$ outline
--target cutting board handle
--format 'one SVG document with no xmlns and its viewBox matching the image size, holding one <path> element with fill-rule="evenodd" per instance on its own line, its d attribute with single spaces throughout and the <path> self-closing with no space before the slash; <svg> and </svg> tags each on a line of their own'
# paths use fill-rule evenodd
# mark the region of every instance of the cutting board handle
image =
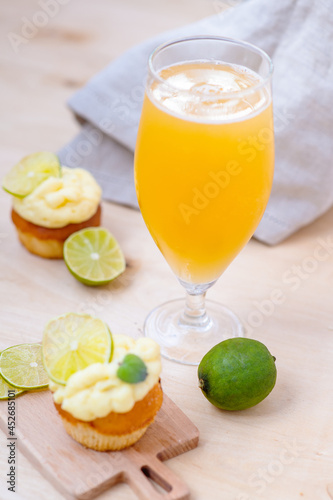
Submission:
<svg viewBox="0 0 333 500">
<path fill-rule="evenodd" d="M 131 465 L 131 469 L 126 476 L 126 481 L 132 488 L 140 500 L 188 500 L 190 495 L 187 485 L 166 466 L 157 458 L 144 456 L 133 454 L 132 458 L 135 464 Z M 153 482 L 160 486 L 166 492 L 160 493 L 153 484 Z"/>
</svg>

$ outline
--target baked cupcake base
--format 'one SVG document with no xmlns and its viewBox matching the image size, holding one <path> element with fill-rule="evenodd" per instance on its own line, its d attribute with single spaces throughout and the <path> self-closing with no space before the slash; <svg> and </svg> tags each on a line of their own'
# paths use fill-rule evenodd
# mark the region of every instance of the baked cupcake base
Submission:
<svg viewBox="0 0 333 500">
<path fill-rule="evenodd" d="M 32 223 L 23 218 L 13 209 L 11 216 L 17 231 L 19 239 L 24 246 L 33 254 L 46 258 L 55 259 L 59 259 L 63 258 L 63 245 L 66 239 L 73 233 L 87 227 L 95 227 L 100 225 L 101 219 L 101 206 L 99 205 L 95 214 L 87 220 L 80 223 L 69 224 L 61 228 L 47 228 Z"/>
<path fill-rule="evenodd" d="M 107 435 L 99 432 L 85 423 L 82 422 L 72 423 L 64 418 L 62 418 L 63 425 L 68 434 L 75 440 L 86 447 L 98 451 L 117 451 L 130 446 L 139 440 L 147 430 L 148 426 L 137 430 L 127 434 L 119 435 Z"/>
<path fill-rule="evenodd" d="M 162 404 L 163 398 L 163 392 L 159 381 L 147 394 L 142 400 L 136 402 L 132 410 L 126 413 L 122 413 L 110 412 L 106 417 L 98 418 L 92 421 L 86 422 L 79 420 L 66 411 L 62 409 L 60 405 L 55 402 L 55 406 L 60 415 L 66 431 L 74 439 L 81 444 L 89 448 L 99 451 L 114 451 L 123 449 L 130 446 L 139 440 L 144 434 L 149 426 L 154 420 L 156 415 Z"/>
<path fill-rule="evenodd" d="M 42 240 L 31 234 L 24 232 L 17 228 L 16 228 L 20 242 L 32 253 L 41 257 L 52 259 L 61 259 L 63 256 L 63 246 L 64 242 L 58 240 L 52 239 Z"/>
</svg>

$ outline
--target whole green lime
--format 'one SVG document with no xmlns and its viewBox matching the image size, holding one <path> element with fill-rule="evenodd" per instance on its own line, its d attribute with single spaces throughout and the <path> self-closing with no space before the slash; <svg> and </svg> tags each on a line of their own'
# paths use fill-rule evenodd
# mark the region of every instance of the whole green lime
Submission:
<svg viewBox="0 0 333 500">
<path fill-rule="evenodd" d="M 257 404 L 267 397 L 275 385 L 277 373 L 275 363 L 275 359 L 264 344 L 256 340 L 245 338 L 234 338 L 223 341 L 215 346 L 204 356 L 199 365 L 198 369 L 199 385 L 205 397 L 216 407 L 226 410 L 241 410 L 249 408 Z"/>
</svg>

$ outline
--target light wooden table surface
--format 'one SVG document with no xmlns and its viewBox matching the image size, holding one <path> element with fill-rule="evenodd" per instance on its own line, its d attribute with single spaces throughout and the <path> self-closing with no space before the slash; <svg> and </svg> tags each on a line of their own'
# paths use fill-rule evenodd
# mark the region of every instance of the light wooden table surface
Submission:
<svg viewBox="0 0 333 500">
<path fill-rule="evenodd" d="M 169 461 L 167 465 L 187 482 L 194 500 L 328 500 L 333 494 L 333 444 L 332 420 L 333 340 L 332 288 L 333 284 L 333 210 L 280 245 L 271 248 L 254 241 L 247 246 L 209 293 L 210 298 L 223 302 L 237 312 L 247 326 L 249 335 L 265 343 L 277 359 L 278 381 L 273 393 L 260 405 L 244 412 L 221 412 L 207 402 L 197 387 L 196 369 L 163 361 L 163 386 L 165 391 L 200 429 L 200 443 L 197 449 Z M 1 29 L 0 77 L 1 133 L 0 176 L 24 155 L 41 149 L 56 151 L 77 132 L 78 126 L 64 104 L 70 95 L 123 50 L 151 35 L 215 13 L 229 4 L 207 0 L 125 0 L 64 1 L 57 14 L 26 43 L 20 43 L 16 54 L 7 36 L 11 32 L 19 35 L 26 18 L 31 20 L 41 8 L 36 0 L 0 0 Z M 122 279 L 101 290 L 85 287 L 74 280 L 62 262 L 52 262 L 30 255 L 19 244 L 9 218 L 10 196 L 0 193 L 0 254 L 1 276 L 0 302 L 1 314 L 0 349 L 17 343 L 40 340 L 45 323 L 52 317 L 67 311 L 91 311 L 107 321 L 114 331 L 139 336 L 146 313 L 163 301 L 182 295 L 182 290 L 153 243 L 138 212 L 104 202 L 104 225 L 114 233 L 122 246 L 130 267 Z M 18 494 L 12 498 L 60 500 L 61 496 L 19 453 Z M 5 435 L 0 433 L 0 499 L 7 500 L 4 483 L 8 467 Z M 99 498 L 134 499 L 134 495 L 126 485 L 119 485 Z M 280 303 L 272 303 L 276 288 L 280 291 Z"/>
</svg>

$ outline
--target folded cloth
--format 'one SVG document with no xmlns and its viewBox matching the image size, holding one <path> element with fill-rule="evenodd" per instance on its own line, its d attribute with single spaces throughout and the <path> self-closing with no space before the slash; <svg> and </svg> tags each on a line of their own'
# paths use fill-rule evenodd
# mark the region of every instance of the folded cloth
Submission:
<svg viewBox="0 0 333 500">
<path fill-rule="evenodd" d="M 329 0 L 280 0 L 274 3 L 263 0 L 249 0 L 239 5 L 182 28 L 164 33 L 132 48 L 94 77 L 70 99 L 69 106 L 84 123 L 80 134 L 59 152 L 62 162 L 70 167 L 81 166 L 91 171 L 103 187 L 103 195 L 105 199 L 137 207 L 133 178 L 133 154 L 143 97 L 148 56 L 155 47 L 165 41 L 192 35 L 217 35 L 241 39 L 254 43 L 263 49 L 272 57 L 275 68 L 273 81 L 274 111 L 276 143 L 276 169 L 271 197 L 263 218 L 255 234 L 258 239 L 269 244 L 276 244 L 301 227 L 311 222 L 326 211 L 333 203 L 333 169 L 331 165 L 333 154 L 333 114 L 331 110 L 333 99 L 333 71 L 332 67 L 333 25 L 333 13 Z"/>
</svg>

